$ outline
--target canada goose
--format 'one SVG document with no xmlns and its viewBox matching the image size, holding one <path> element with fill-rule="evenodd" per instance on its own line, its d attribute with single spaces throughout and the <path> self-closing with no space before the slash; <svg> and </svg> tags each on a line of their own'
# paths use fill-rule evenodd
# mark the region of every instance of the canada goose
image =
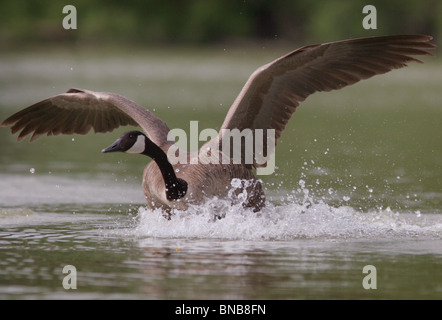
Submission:
<svg viewBox="0 0 442 320">
<path fill-rule="evenodd" d="M 225 197 L 229 192 L 233 178 L 242 179 L 236 194 L 246 191 L 247 195 L 243 205 L 258 211 L 264 206 L 265 198 L 261 182 L 254 176 L 252 169 L 258 167 L 258 163 L 245 163 L 243 152 L 240 164 L 229 163 L 208 164 L 187 162 L 187 164 L 171 164 L 166 153 L 174 143 L 167 140 L 169 127 L 151 112 L 119 94 L 78 89 L 71 89 L 66 92 L 41 101 L 14 114 L 2 122 L 1 126 L 10 126 L 13 134 L 20 131 L 17 141 L 32 133 L 31 142 L 40 135 L 75 134 L 87 134 L 92 127 L 95 132 L 109 132 L 122 125 L 139 126 L 145 132 L 133 131 L 125 133 L 103 152 L 122 152 L 144 154 L 154 159 L 144 169 L 142 186 L 149 207 L 169 210 L 173 208 L 184 209 L 191 203 L 199 204 L 207 197 Z M 276 142 L 299 104 L 315 92 L 339 89 L 375 75 L 406 66 L 409 61 L 418 61 L 412 55 L 431 55 L 429 50 L 435 47 L 430 41 L 433 37 L 422 35 L 399 35 L 391 36 L 362 38 L 305 46 L 257 69 L 250 77 L 229 110 L 220 129 L 251 129 L 253 133 L 258 129 L 274 129 Z M 218 136 L 204 144 L 202 148 L 221 153 L 222 138 L 220 132 Z M 188 160 L 196 155 L 187 153 Z"/>
</svg>

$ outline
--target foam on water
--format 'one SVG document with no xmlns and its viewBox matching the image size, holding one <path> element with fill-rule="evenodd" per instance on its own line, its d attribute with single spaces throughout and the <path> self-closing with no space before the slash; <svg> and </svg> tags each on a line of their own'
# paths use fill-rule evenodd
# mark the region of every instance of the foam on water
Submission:
<svg viewBox="0 0 442 320">
<path fill-rule="evenodd" d="M 139 223 L 135 230 L 136 236 L 172 238 L 196 238 L 262 240 L 281 240 L 321 238 L 336 239 L 363 238 L 419 237 L 442 238 L 442 214 L 415 214 L 394 212 L 389 208 L 361 212 L 347 205 L 332 206 L 323 199 L 315 199 L 301 180 L 300 184 L 302 196 L 298 198 L 289 194 L 283 204 L 276 205 L 270 202 L 257 214 L 245 208 L 236 200 L 247 199 L 246 191 L 242 190 L 242 197 L 233 197 L 233 193 L 228 193 L 232 199 L 208 199 L 204 204 L 190 207 L 185 211 L 174 210 L 170 220 L 165 219 L 161 210 L 147 210 L 141 207 L 139 213 Z M 232 191 L 239 187 L 232 182 Z M 285 193 L 280 189 L 278 193 Z"/>
<path fill-rule="evenodd" d="M 259 213 L 254 213 L 238 204 L 232 206 L 228 200 L 211 199 L 202 205 L 191 207 L 186 212 L 175 211 L 170 220 L 164 219 L 162 210 L 139 209 L 139 222 L 134 231 L 136 236 L 143 237 L 176 238 L 184 238 L 264 240 L 321 239 L 378 238 L 419 237 L 442 238 L 442 217 L 437 214 L 418 215 L 394 212 L 388 209 L 369 212 L 360 212 L 348 206 L 333 207 L 322 202 L 312 203 L 307 206 L 299 203 L 289 203 L 282 205 L 269 204 Z M 216 215 L 224 215 L 223 219 L 217 219 Z"/>
</svg>

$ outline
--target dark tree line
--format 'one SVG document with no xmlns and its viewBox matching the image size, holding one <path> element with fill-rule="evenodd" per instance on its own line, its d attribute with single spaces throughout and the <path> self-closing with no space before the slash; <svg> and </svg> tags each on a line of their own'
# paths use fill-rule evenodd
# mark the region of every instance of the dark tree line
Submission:
<svg viewBox="0 0 442 320">
<path fill-rule="evenodd" d="M 3 44 L 64 41 L 97 43 L 106 42 L 130 42 L 149 45 L 156 44 L 187 43 L 215 43 L 223 41 L 234 41 L 272 39 L 301 42 L 326 41 L 361 36 L 406 33 L 421 33 L 430 34 L 438 38 L 442 29 L 442 1 L 437 0 L 303 0 L 117 0 L 15 0 L 0 2 L 0 39 Z M 67 31 L 62 28 L 62 7 L 69 4 L 75 6 L 77 10 L 78 29 Z M 362 8 L 368 4 L 374 5 L 377 10 L 377 30 L 365 30 L 362 26 L 363 13 Z"/>
</svg>

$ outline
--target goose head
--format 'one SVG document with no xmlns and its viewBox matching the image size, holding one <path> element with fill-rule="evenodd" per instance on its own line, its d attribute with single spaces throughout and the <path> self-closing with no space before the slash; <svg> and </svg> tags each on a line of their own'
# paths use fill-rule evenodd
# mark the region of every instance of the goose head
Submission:
<svg viewBox="0 0 442 320">
<path fill-rule="evenodd" d="M 153 159 L 157 164 L 163 177 L 165 184 L 166 198 L 169 200 L 176 200 L 185 196 L 187 192 L 188 186 L 187 182 L 183 179 L 177 178 L 173 167 L 168 160 L 165 152 L 144 134 L 138 131 L 130 131 L 125 133 L 124 133 L 110 146 L 102 150 L 103 153 L 116 152 L 121 152 L 139 154 L 143 154 Z"/>
<path fill-rule="evenodd" d="M 139 131 L 130 131 L 122 134 L 113 144 L 106 148 L 102 150 L 102 153 L 117 152 L 135 153 L 142 154 L 148 152 L 149 146 L 154 144 L 146 135 Z"/>
</svg>

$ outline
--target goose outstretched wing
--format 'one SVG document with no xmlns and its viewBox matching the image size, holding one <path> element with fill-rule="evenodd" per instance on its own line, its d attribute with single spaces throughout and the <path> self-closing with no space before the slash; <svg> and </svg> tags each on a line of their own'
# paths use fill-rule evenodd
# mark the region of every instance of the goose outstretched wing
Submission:
<svg viewBox="0 0 442 320">
<path fill-rule="evenodd" d="M 166 124 L 152 113 L 135 102 L 115 93 L 97 92 L 81 89 L 71 89 L 66 92 L 43 100 L 14 114 L 2 122 L 0 126 L 10 126 L 13 134 L 19 131 L 18 141 L 31 134 L 31 142 L 41 135 L 76 134 L 86 134 L 92 129 L 96 132 L 106 133 L 124 125 L 140 126 L 154 143 L 161 147 L 167 143 L 167 134 L 169 130 Z"/>
<path fill-rule="evenodd" d="M 292 115 L 301 102 L 314 92 L 336 90 L 373 76 L 406 66 L 407 62 L 414 61 L 421 62 L 411 56 L 431 55 L 429 50 L 435 47 L 430 41 L 433 37 L 422 35 L 398 35 L 390 36 L 361 38 L 306 46 L 296 50 L 276 60 L 257 69 L 250 77 L 232 105 L 222 125 L 219 136 L 207 144 L 211 147 L 222 144 L 222 129 L 237 129 L 241 131 L 249 128 L 253 132 L 257 129 L 275 129 L 275 145 Z M 242 157 L 246 156 L 243 149 Z"/>
</svg>

